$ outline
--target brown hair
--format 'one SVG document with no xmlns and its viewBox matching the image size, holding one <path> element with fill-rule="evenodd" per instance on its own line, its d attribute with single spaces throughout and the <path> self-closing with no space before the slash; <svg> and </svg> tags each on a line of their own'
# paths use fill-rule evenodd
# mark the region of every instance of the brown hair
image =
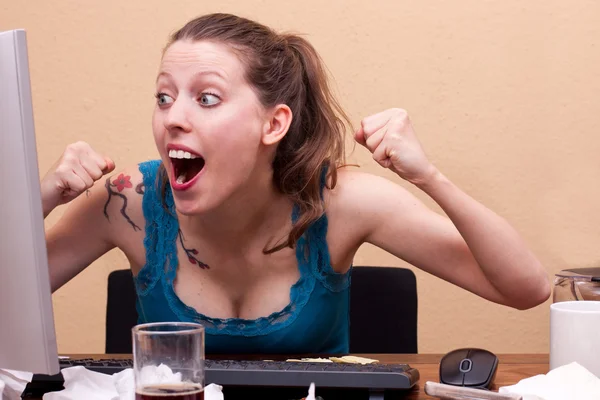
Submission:
<svg viewBox="0 0 600 400">
<path fill-rule="evenodd" d="M 272 253 L 287 247 L 293 248 L 296 242 L 311 224 L 324 214 L 324 205 L 321 196 L 321 173 L 327 168 L 327 187 L 334 188 L 337 181 L 337 170 L 344 162 L 344 143 L 345 123 L 351 126 L 349 119 L 330 91 L 323 62 L 312 45 L 301 37 L 291 34 L 279 34 L 267 27 L 254 21 L 228 14 L 219 13 L 202 16 L 192 20 L 172 35 L 167 47 L 178 40 L 210 40 L 230 45 L 245 65 L 245 78 L 255 91 L 263 106 L 267 108 L 280 104 L 286 104 L 291 109 L 293 117 L 288 131 L 277 147 L 273 163 L 273 178 L 275 187 L 288 196 L 299 208 L 300 214 L 293 226 L 286 241 L 270 249 L 265 249 L 264 253 Z M 168 180 L 167 174 L 161 164 L 160 178 L 162 182 L 162 192 L 164 197 Z"/>
</svg>

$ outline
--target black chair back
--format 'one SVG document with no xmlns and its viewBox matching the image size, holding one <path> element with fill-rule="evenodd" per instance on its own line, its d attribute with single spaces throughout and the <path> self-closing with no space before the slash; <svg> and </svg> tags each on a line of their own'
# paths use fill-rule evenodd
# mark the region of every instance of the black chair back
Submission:
<svg viewBox="0 0 600 400">
<path fill-rule="evenodd" d="M 418 303 L 416 277 L 412 270 L 398 267 L 355 266 L 352 270 L 350 316 L 350 353 L 379 353 L 412 354 L 417 353 L 417 317 Z"/>
<path fill-rule="evenodd" d="M 127 269 L 125 270 L 117 270 L 110 273 L 108 279 L 108 287 L 106 317 L 106 327 L 105 350 L 106 354 L 132 354 L 132 334 L 131 330 L 137 323 L 138 317 L 136 307 L 136 294 L 131 270 Z"/>
</svg>

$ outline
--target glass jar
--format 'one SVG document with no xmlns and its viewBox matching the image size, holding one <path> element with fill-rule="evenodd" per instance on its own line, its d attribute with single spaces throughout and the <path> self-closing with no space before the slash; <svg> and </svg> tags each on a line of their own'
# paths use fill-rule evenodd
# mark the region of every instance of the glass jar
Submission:
<svg viewBox="0 0 600 400">
<path fill-rule="evenodd" d="M 600 301 L 600 268 L 582 268 L 578 269 L 570 269 L 564 270 L 556 274 L 554 280 L 553 303 L 567 301 L 580 301 L 591 300 Z"/>
</svg>

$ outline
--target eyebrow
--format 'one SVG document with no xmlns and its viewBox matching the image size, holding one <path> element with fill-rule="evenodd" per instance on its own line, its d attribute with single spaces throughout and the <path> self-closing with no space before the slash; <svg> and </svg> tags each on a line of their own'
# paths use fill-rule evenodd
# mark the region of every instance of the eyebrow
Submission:
<svg viewBox="0 0 600 400">
<path fill-rule="evenodd" d="M 200 76 L 215 76 L 221 79 L 222 80 L 226 80 L 226 78 L 225 74 L 220 72 L 216 70 L 207 70 L 203 71 L 200 71 L 195 73 L 193 76 L 194 80 Z M 169 73 L 164 71 L 159 73 L 156 80 L 157 83 L 159 79 L 164 76 L 165 77 L 170 78 L 173 76 Z"/>
</svg>

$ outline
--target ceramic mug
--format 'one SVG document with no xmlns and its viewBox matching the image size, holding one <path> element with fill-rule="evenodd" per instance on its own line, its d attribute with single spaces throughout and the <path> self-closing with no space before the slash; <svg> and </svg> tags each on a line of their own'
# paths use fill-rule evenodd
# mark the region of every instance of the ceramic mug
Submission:
<svg viewBox="0 0 600 400">
<path fill-rule="evenodd" d="M 581 365 L 598 377 L 600 377 L 600 301 L 565 301 L 551 304 L 550 315 L 550 370 L 574 362 Z"/>
</svg>

